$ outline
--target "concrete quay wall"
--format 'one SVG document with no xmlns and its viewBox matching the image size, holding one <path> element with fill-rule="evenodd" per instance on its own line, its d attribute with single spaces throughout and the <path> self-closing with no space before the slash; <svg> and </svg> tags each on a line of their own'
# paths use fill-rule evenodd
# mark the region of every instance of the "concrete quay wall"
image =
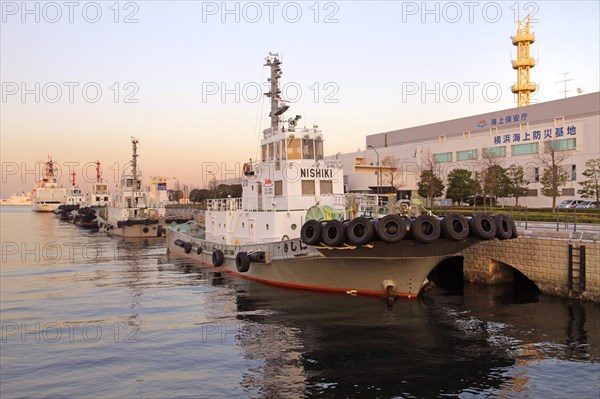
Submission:
<svg viewBox="0 0 600 399">
<path fill-rule="evenodd" d="M 569 234 L 561 236 L 554 233 L 536 232 L 520 232 L 520 238 L 510 240 L 499 240 L 481 241 L 460 252 L 463 257 L 463 269 L 465 281 L 483 284 L 495 284 L 512 282 L 514 274 L 512 267 L 534 282 L 541 292 L 546 294 L 579 298 L 600 303 L 600 243 L 595 236 L 590 240 L 581 239 L 580 234 Z M 586 259 L 585 266 L 585 291 L 569 290 L 569 245 L 573 245 L 575 254 L 579 254 L 579 247 L 585 246 Z M 579 265 L 578 258 L 574 257 L 575 265 Z M 573 274 L 576 278 L 578 274 L 576 269 Z"/>
</svg>

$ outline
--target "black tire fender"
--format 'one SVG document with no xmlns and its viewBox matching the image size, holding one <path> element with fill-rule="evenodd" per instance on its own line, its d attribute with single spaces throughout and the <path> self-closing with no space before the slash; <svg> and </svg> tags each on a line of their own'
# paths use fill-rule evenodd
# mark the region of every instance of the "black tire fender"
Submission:
<svg viewBox="0 0 600 399">
<path fill-rule="evenodd" d="M 217 249 L 218 250 L 214 250 L 212 256 L 212 262 L 215 267 L 219 267 L 223 265 L 224 259 L 224 255 L 222 251 Z"/>
<path fill-rule="evenodd" d="M 483 240 L 489 240 L 494 238 L 496 234 L 496 225 L 492 217 L 485 213 L 480 213 L 474 215 L 469 221 L 470 234 L 475 237 L 479 238 Z"/>
<path fill-rule="evenodd" d="M 441 229 L 444 236 L 449 239 L 456 241 L 460 241 L 467 238 L 469 235 L 469 225 L 467 221 L 463 216 L 456 213 L 450 213 L 443 218 L 441 222 Z"/>
<path fill-rule="evenodd" d="M 494 221 L 496 225 L 496 237 L 501 240 L 510 239 L 513 233 L 512 231 L 512 227 L 510 218 L 503 214 L 499 214 L 494 216 Z"/>
<path fill-rule="evenodd" d="M 239 273 L 245 273 L 249 271 L 250 265 L 250 259 L 247 253 L 248 252 L 238 252 L 237 256 L 236 257 L 236 267 Z"/>
<path fill-rule="evenodd" d="M 373 238 L 374 229 L 371 221 L 363 217 L 358 217 L 347 223 L 346 228 L 346 236 L 349 243 L 355 245 L 364 245 L 369 243 Z"/>
<path fill-rule="evenodd" d="M 376 225 L 376 229 L 377 235 L 381 240 L 387 243 L 396 243 L 400 241 L 405 238 L 407 231 L 407 227 L 405 219 L 399 215 L 394 214 L 390 214 L 385 216 L 377 221 Z"/>
<path fill-rule="evenodd" d="M 305 222 L 301 229 L 301 240 L 307 245 L 317 245 L 321 242 L 322 224 L 316 220 L 310 220 Z"/>
<path fill-rule="evenodd" d="M 434 241 L 440 237 L 441 231 L 441 224 L 439 220 L 435 217 L 430 215 L 419 215 L 412 223 L 411 230 L 413 238 L 423 243 L 430 243 Z"/>
<path fill-rule="evenodd" d="M 338 220 L 331 220 L 326 222 L 322 229 L 321 240 L 325 245 L 333 247 L 341 246 L 345 242 L 346 238 L 345 230 L 344 226 L 342 222 Z"/>
</svg>

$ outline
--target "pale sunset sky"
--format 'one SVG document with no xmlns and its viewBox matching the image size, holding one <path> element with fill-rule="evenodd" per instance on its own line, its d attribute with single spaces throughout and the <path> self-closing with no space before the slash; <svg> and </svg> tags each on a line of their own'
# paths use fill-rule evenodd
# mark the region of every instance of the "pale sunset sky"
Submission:
<svg viewBox="0 0 600 399">
<path fill-rule="evenodd" d="M 302 115 L 300 126 L 317 124 L 324 131 L 326 155 L 364 148 L 366 135 L 515 107 L 515 99 L 509 88 L 517 79 L 509 61 L 517 56 L 509 37 L 517 32 L 517 20 L 531 12 L 536 40 L 531 55 L 538 61 L 530 76 L 540 87 L 533 97 L 537 103 L 562 98 L 566 71 L 568 96 L 577 95 L 577 87 L 588 93 L 599 91 L 600 60 L 599 1 L 474 2 L 373 2 L 369 1 L 299 2 L 207 2 L 193 1 L 73 2 L 1 1 L 2 15 L 0 40 L 0 76 L 2 83 L 0 133 L 3 199 L 14 192 L 30 191 L 37 178 L 34 165 L 51 155 L 64 170 L 74 166 L 84 190 L 88 185 L 83 167 L 99 159 L 104 165 L 105 180 L 114 185 L 115 175 L 130 158 L 130 135 L 139 138 L 140 160 L 146 183 L 152 175 L 177 177 L 181 183 L 200 188 L 205 185 L 203 172 L 215 164 L 233 171 L 249 158 L 256 158 L 259 132 L 268 126 L 268 100 L 259 94 L 268 73 L 263 60 L 270 50 L 282 56 L 284 94 L 292 104 L 287 116 Z M 67 173 L 62 174 L 62 183 L 67 185 Z"/>
</svg>

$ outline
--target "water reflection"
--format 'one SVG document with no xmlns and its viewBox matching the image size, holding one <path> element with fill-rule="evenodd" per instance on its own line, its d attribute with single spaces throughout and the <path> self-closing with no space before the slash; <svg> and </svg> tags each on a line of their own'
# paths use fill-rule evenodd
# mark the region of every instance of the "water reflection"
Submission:
<svg viewBox="0 0 600 399">
<path fill-rule="evenodd" d="M 436 397 L 442 395 L 496 394 L 529 395 L 534 388 L 528 375 L 530 365 L 548 358 L 596 362 L 600 361 L 598 333 L 592 338 L 588 333 L 589 326 L 598 326 L 598 306 L 535 295 L 529 303 L 510 286 L 496 287 L 465 286 L 465 296 L 433 295 L 428 302 L 400 300 L 391 309 L 381 300 L 280 289 L 226 275 L 225 285 L 235 290 L 238 317 L 243 326 L 236 331 L 236 339 L 246 359 L 262 359 L 262 366 L 244 370 L 244 389 L 252 387 L 268 398 L 278 392 L 282 396 L 313 395 L 328 397 Z M 553 384 L 552 377 L 562 376 L 559 367 L 547 366 L 547 384 Z M 594 387 L 582 386 L 584 394 Z"/>
</svg>

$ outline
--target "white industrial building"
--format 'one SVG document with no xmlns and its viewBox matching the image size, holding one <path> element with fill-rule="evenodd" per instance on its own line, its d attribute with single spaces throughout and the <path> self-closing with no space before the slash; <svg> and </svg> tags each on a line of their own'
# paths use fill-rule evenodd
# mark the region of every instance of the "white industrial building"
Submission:
<svg viewBox="0 0 600 399">
<path fill-rule="evenodd" d="M 536 206 L 551 206 L 552 198 L 543 196 L 539 180 L 543 169 L 540 160 L 550 141 L 555 141 L 553 147 L 566 151 L 567 157 L 561 164 L 570 177 L 562 189 L 561 196 L 557 200 L 580 198 L 576 191 L 582 187 L 578 183 L 586 178 L 582 175 L 587 160 L 600 157 L 600 92 L 568 98 L 404 129 L 370 135 L 366 136 L 366 149 L 361 151 L 332 156 L 327 159 L 338 159 L 343 165 L 346 190 L 350 192 L 375 192 L 380 185 L 381 192 L 398 191 L 400 198 L 411 198 L 417 196 L 417 184 L 425 158 L 433 159 L 440 171 L 440 176 L 443 180 L 452 169 L 464 168 L 476 173 L 482 170 L 486 161 L 483 156 L 493 154 L 497 163 L 506 168 L 512 164 L 519 164 L 525 168 L 529 191 L 527 196 L 519 199 L 519 205 Z M 395 189 L 378 181 L 378 174 L 381 170 L 378 164 L 387 154 L 397 159 L 398 168 L 402 173 L 397 176 L 400 180 Z M 514 198 L 499 199 L 499 203 L 514 204 Z M 382 176 L 390 172 L 384 168 Z"/>
</svg>

